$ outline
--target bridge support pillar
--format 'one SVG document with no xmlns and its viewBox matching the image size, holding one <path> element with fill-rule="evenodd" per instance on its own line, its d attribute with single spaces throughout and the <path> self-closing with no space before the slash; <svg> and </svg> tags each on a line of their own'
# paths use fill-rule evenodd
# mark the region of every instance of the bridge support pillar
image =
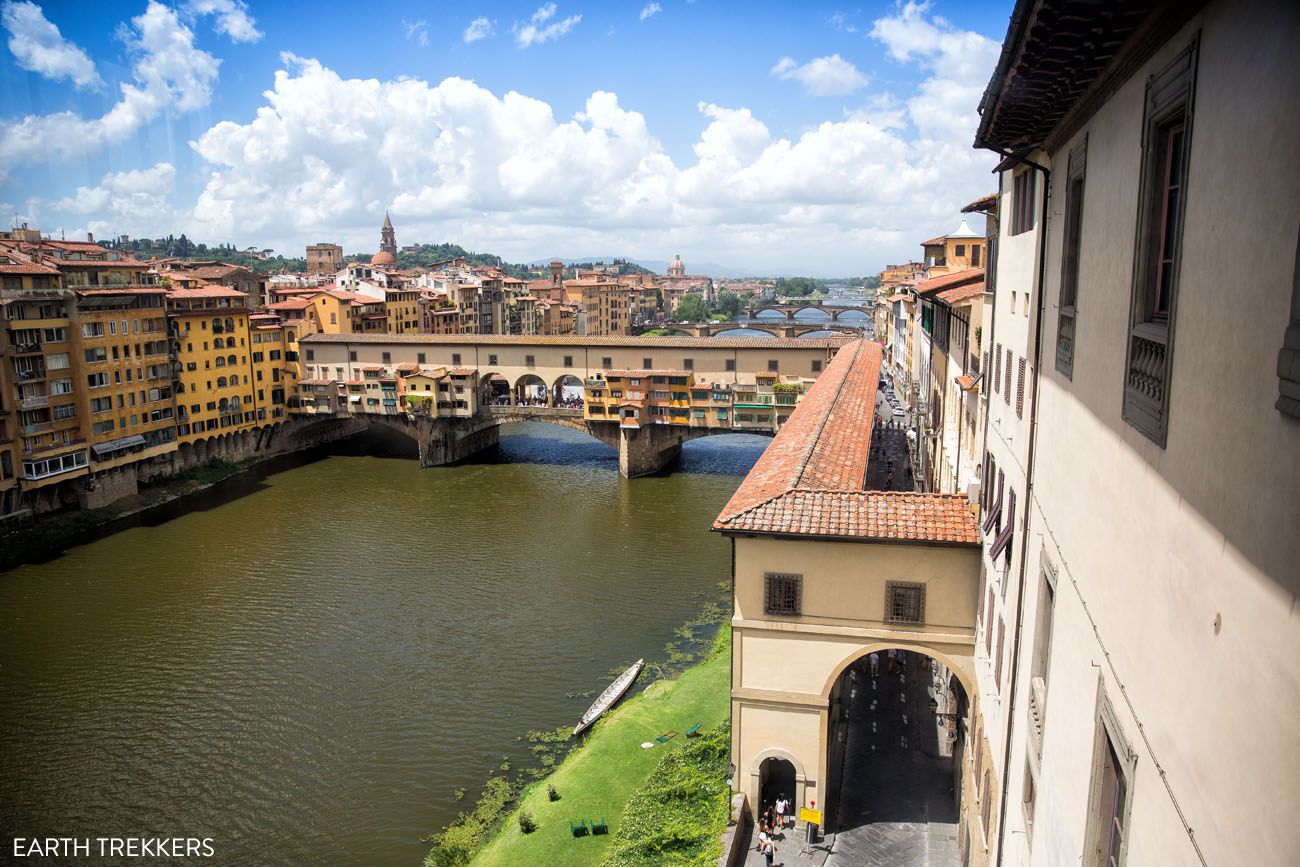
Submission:
<svg viewBox="0 0 1300 867">
<path fill-rule="evenodd" d="M 627 428 L 621 429 L 618 444 L 620 474 L 629 479 L 658 472 L 680 457 L 682 444 L 686 437 L 681 431 L 665 425 L 648 425 L 639 429 Z"/>
<path fill-rule="evenodd" d="M 498 445 L 500 437 L 499 426 L 495 423 L 484 426 L 473 426 L 455 423 L 451 420 L 439 419 L 420 424 L 419 451 L 419 462 L 421 467 L 431 467 L 447 465 L 463 460 L 482 450 Z"/>
</svg>

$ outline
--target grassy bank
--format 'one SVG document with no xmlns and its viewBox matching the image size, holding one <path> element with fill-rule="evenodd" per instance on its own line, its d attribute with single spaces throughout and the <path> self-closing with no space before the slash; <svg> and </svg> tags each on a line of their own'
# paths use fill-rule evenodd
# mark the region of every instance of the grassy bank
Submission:
<svg viewBox="0 0 1300 867">
<path fill-rule="evenodd" d="M 471 862 L 476 867 L 506 867 L 523 864 L 562 864 L 577 867 L 600 864 L 623 827 L 625 808 L 669 754 L 705 748 L 685 739 L 685 731 L 699 721 L 706 736 L 724 726 L 728 717 L 730 629 L 724 625 L 705 658 L 672 681 L 661 681 L 626 702 L 598 723 L 583 745 L 569 753 L 553 774 L 525 789 L 515 809 L 494 836 Z M 611 834 L 576 838 L 570 834 L 569 821 L 606 819 Z M 640 745 L 672 729 L 678 732 L 677 738 L 645 750 Z M 525 835 L 518 819 L 526 812 L 537 828 Z M 554 786 L 560 799 L 550 800 L 548 786 Z M 646 820 L 641 807 L 634 821 Z M 717 739 L 705 737 L 700 742 L 714 743 Z M 617 863 L 635 863 L 621 856 Z"/>
</svg>

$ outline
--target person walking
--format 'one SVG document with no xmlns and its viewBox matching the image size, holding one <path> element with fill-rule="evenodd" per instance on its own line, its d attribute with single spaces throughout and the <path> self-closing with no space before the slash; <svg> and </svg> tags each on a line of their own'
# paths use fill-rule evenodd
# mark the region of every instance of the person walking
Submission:
<svg viewBox="0 0 1300 867">
<path fill-rule="evenodd" d="M 762 843 L 760 850 L 764 858 L 765 867 L 772 867 L 776 851 L 775 845 L 770 837 Z"/>
<path fill-rule="evenodd" d="M 871 677 L 874 678 L 878 677 L 879 673 L 879 664 L 880 664 L 878 652 L 872 652 L 869 656 L 869 668 Z"/>
<path fill-rule="evenodd" d="M 778 798 L 775 804 L 777 823 L 776 827 L 780 828 L 783 832 L 786 827 L 786 813 L 788 809 L 789 801 L 783 793 Z"/>
</svg>

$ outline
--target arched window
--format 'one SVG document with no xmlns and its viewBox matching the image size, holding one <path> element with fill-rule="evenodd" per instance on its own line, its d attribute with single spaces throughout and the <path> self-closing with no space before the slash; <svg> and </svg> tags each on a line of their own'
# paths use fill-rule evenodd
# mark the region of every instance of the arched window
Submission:
<svg viewBox="0 0 1300 867">
<path fill-rule="evenodd" d="M 222 333 L 222 322 L 220 318 L 213 318 L 212 323 L 213 333 Z"/>
<path fill-rule="evenodd" d="M 223 388 L 227 386 L 227 381 L 226 377 L 222 376 L 217 378 L 217 388 Z M 222 403 L 225 404 L 226 400 L 222 398 Z"/>
<path fill-rule="evenodd" d="M 226 331 L 233 334 L 234 330 L 234 322 L 233 318 L 226 318 L 225 325 Z"/>
<path fill-rule="evenodd" d="M 225 358 L 218 356 L 215 362 L 215 366 L 219 368 L 225 366 Z"/>
<path fill-rule="evenodd" d="M 213 340 L 213 345 L 215 349 L 221 349 L 225 347 L 225 343 L 223 338 L 218 337 Z"/>
<path fill-rule="evenodd" d="M 237 360 L 236 355 L 232 354 L 227 357 L 227 366 L 234 366 L 237 364 Z"/>
</svg>

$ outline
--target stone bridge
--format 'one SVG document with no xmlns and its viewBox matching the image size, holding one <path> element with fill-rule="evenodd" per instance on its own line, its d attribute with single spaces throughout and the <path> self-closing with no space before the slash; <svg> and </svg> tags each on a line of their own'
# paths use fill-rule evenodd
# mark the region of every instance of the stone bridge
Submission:
<svg viewBox="0 0 1300 867">
<path fill-rule="evenodd" d="M 773 304 L 760 307 L 748 312 L 748 321 L 769 321 L 778 317 L 763 317 L 759 315 L 766 312 L 780 313 L 786 320 L 794 320 L 798 313 L 806 311 L 821 311 L 829 314 L 827 322 L 838 322 L 842 315 L 849 313 L 860 313 L 863 317 L 850 317 L 850 320 L 865 322 L 871 317 L 874 307 L 866 305 L 847 305 L 809 304 Z"/>
<path fill-rule="evenodd" d="M 860 333 L 862 327 L 836 324 L 829 321 L 822 323 L 803 323 L 796 325 L 779 324 L 774 320 L 748 318 L 741 320 L 692 324 L 672 324 L 648 326 L 648 328 L 661 328 L 669 330 L 675 335 L 697 337 L 714 337 L 720 333 L 741 329 L 763 337 L 798 338 L 806 334 L 829 331 L 854 337 Z"/>
<path fill-rule="evenodd" d="M 586 433 L 618 451 L 620 475 L 630 478 L 652 474 L 670 466 L 680 455 L 683 443 L 706 436 L 739 433 L 772 436 L 776 431 L 702 428 L 662 424 L 648 424 L 638 427 L 625 427 L 613 421 L 586 421 L 581 409 L 517 406 L 486 406 L 473 416 L 452 418 L 416 413 L 354 413 L 339 411 L 325 416 L 354 424 L 361 419 L 368 426 L 376 426 L 394 431 L 415 441 L 418 445 L 420 467 L 435 467 L 456 463 L 499 443 L 501 425 L 524 422 L 541 422 L 565 427 Z"/>
</svg>

